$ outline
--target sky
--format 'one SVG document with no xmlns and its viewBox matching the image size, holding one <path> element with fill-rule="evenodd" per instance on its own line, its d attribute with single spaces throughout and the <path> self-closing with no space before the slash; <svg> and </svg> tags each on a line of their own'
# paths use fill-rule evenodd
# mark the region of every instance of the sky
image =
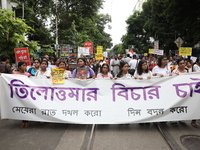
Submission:
<svg viewBox="0 0 200 150">
<path fill-rule="evenodd" d="M 127 20 L 129 16 L 133 14 L 133 10 L 137 2 L 137 0 L 105 0 L 104 4 L 104 8 L 100 10 L 100 13 L 106 14 L 106 13 L 110 15 L 112 20 L 111 24 L 112 29 L 106 29 L 105 31 L 111 35 L 113 46 L 117 44 L 122 43 L 121 41 L 121 37 L 126 34 L 126 29 L 127 25 L 125 21 Z"/>
</svg>

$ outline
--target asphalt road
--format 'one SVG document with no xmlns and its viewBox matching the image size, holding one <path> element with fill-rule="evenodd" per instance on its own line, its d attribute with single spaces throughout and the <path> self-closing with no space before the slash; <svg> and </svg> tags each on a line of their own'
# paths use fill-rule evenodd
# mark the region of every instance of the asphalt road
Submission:
<svg viewBox="0 0 200 150">
<path fill-rule="evenodd" d="M 153 125 L 155 124 L 145 125 L 134 124 L 126 125 L 97 125 L 93 126 L 94 132 L 91 133 L 92 125 L 82 125 L 51 123 L 41 124 L 38 122 L 29 122 L 31 123 L 30 127 L 26 128 L 19 128 L 21 121 L 15 120 L 0 120 L 0 150 L 85 150 L 89 149 L 94 150 L 171 150 L 169 149 L 185 150 L 187 149 L 182 142 L 181 137 L 188 135 L 200 136 L 200 128 L 196 129 L 191 126 L 188 120 L 186 125 L 182 125 L 174 126 L 169 123 L 165 124 Z M 197 138 L 197 142 L 193 141 L 188 145 L 193 145 L 193 150 L 195 150 L 195 146 L 199 149 L 200 143 Z"/>
<path fill-rule="evenodd" d="M 181 150 L 185 150 L 189 149 L 194 150 L 200 150 L 200 128 L 195 128 L 190 125 L 190 121 L 186 121 L 186 125 L 173 125 L 168 122 L 165 124 L 161 124 L 155 125 L 152 123 L 149 125 L 132 124 L 126 125 L 81 125 L 71 124 L 49 123 L 42 124 L 38 122 L 30 122 L 30 127 L 26 128 L 20 128 L 21 120 L 0 120 L 0 150 L 168 150 L 172 149 Z M 200 124 L 199 119 L 196 123 Z"/>
</svg>

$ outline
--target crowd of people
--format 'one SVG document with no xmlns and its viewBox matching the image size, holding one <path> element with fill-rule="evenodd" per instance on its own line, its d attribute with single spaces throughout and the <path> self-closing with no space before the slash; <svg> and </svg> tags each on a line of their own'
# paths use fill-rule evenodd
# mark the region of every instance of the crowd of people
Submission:
<svg viewBox="0 0 200 150">
<path fill-rule="evenodd" d="M 116 79 L 120 78 L 124 79 L 128 78 L 129 79 L 131 78 L 140 80 L 147 79 L 151 79 L 152 76 L 157 76 L 162 77 L 167 76 L 171 76 L 174 74 L 178 75 L 180 74 L 194 72 L 200 72 L 200 62 L 198 58 L 194 63 L 190 58 L 174 57 L 170 56 L 168 57 L 164 56 L 154 57 L 145 57 L 138 59 L 135 55 L 131 57 L 128 53 L 125 57 L 119 57 L 116 55 L 111 57 L 104 60 L 98 60 L 98 61 L 93 58 L 85 57 L 74 58 L 68 59 L 55 57 L 54 59 L 49 58 L 49 56 L 45 55 L 39 59 L 31 59 L 31 66 L 27 66 L 26 62 L 22 61 L 18 62 L 17 67 L 12 67 L 8 64 L 10 59 L 8 55 L 5 54 L 1 55 L 0 69 L 0 73 L 15 74 L 29 76 L 34 76 L 40 78 L 51 78 L 52 74 L 52 69 L 57 68 L 64 69 L 64 79 L 73 78 L 82 79 L 99 78 L 103 78 Z M 23 121 L 20 127 L 28 127 L 29 125 L 28 121 Z M 198 123 L 197 125 L 196 120 L 192 120 L 191 123 L 193 127 L 198 128 Z M 173 124 L 177 124 L 177 122 L 170 122 Z M 180 123 L 185 124 L 181 120 Z"/>
</svg>

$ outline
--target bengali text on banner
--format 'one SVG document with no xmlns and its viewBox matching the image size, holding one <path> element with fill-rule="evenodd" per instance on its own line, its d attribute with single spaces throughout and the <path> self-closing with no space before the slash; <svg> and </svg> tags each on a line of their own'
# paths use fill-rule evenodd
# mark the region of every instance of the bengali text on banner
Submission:
<svg viewBox="0 0 200 150">
<path fill-rule="evenodd" d="M 123 79 L 112 80 L 110 79 L 93 79 L 89 80 L 67 79 L 64 84 L 53 84 L 50 79 L 39 79 L 33 77 L 29 78 L 25 76 L 2 74 L 0 78 L 1 97 L 0 101 L 1 105 L 1 119 L 11 119 L 37 121 L 48 122 L 68 123 L 85 124 L 117 124 L 130 123 L 151 122 L 168 121 L 185 120 L 200 119 L 200 99 L 200 80 L 199 73 L 190 73 L 192 74 L 176 75 L 169 77 L 155 77 L 149 80 Z"/>
</svg>

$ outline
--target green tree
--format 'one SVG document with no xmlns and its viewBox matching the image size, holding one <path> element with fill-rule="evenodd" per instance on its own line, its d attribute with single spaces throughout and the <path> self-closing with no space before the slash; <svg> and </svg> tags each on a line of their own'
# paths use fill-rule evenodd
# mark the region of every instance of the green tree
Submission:
<svg viewBox="0 0 200 150">
<path fill-rule="evenodd" d="M 67 44 L 76 43 L 75 45 L 77 45 L 77 40 L 79 40 L 78 44 L 83 47 L 83 43 L 87 41 L 91 41 L 95 44 L 94 47 L 98 45 L 99 45 L 103 46 L 106 50 L 107 47 L 111 47 L 111 43 L 112 39 L 111 39 L 109 34 L 105 33 L 104 29 L 105 29 L 106 24 L 108 24 L 111 20 L 109 15 L 106 15 L 98 14 L 98 10 L 102 7 L 102 0 L 96 0 L 86 1 L 82 0 L 78 1 L 66 0 L 60 0 L 58 4 L 58 10 L 57 15 L 59 19 L 58 32 L 59 30 L 59 43 L 63 44 Z M 54 29 L 55 27 L 55 22 L 53 27 Z M 79 36 L 75 38 L 74 36 Z"/>
<path fill-rule="evenodd" d="M 122 36 L 121 41 L 122 39 L 123 44 L 123 48 L 126 49 L 127 49 L 129 45 L 133 45 L 140 51 L 136 52 L 143 53 L 148 49 L 149 40 L 147 36 L 146 37 L 146 32 L 143 27 L 145 21 L 143 16 L 141 12 L 136 11 L 136 12 L 127 19 L 126 22 L 128 25 L 127 30 L 127 34 Z"/>
<path fill-rule="evenodd" d="M 112 48 L 110 53 L 120 54 L 124 54 L 125 52 L 125 48 L 124 50 L 122 44 L 117 44 Z"/>
<path fill-rule="evenodd" d="M 41 44 L 50 44 L 54 43 L 54 41 L 51 34 L 52 30 L 48 29 L 48 24 L 51 22 L 47 19 L 51 18 L 52 14 L 51 10 L 53 6 L 53 1 L 51 0 L 41 0 L 43 1 L 37 0 L 15 0 L 19 5 L 16 9 L 16 17 L 18 18 L 22 18 L 22 5 L 24 2 L 24 19 L 25 23 L 32 27 L 32 28 L 36 31 L 30 34 L 27 34 L 29 40 L 37 41 Z"/>
<path fill-rule="evenodd" d="M 153 48 L 152 40 L 159 40 L 159 45 L 160 49 L 164 49 L 166 53 L 169 49 L 177 49 L 176 45 L 175 45 L 174 41 L 179 35 L 185 42 L 182 46 L 188 46 L 193 47 L 195 43 L 199 42 L 200 36 L 200 12 L 198 8 L 200 7 L 200 1 L 196 0 L 192 1 L 186 0 L 180 1 L 176 0 L 172 1 L 168 0 L 149 0 L 143 4 L 143 11 L 138 15 L 131 15 L 127 21 L 126 21 L 128 25 L 127 30 L 127 34 L 122 37 L 123 45 L 126 46 L 130 43 L 135 43 L 131 45 L 138 45 L 140 48 L 142 44 L 145 46 L 144 49 Z M 138 35 L 133 37 L 132 35 Z M 137 12 L 134 13 L 137 14 Z"/>
<path fill-rule="evenodd" d="M 111 43 L 112 39 L 111 39 L 109 34 L 105 33 L 104 28 L 111 20 L 109 15 L 98 14 L 99 9 L 103 6 L 103 0 L 92 0 L 88 1 L 82 0 L 59 0 L 57 5 L 54 0 L 44 0 L 40 1 L 30 0 L 28 1 L 26 0 L 24 4 L 25 6 L 25 22 L 35 30 L 35 32 L 31 34 L 28 34 L 30 40 L 38 41 L 41 44 L 50 44 L 55 43 L 56 25 L 56 16 L 58 21 L 58 44 L 69 44 L 77 46 L 83 46 L 83 43 L 87 41 L 92 41 L 95 45 L 102 45 L 105 49 L 112 46 Z M 18 8 L 17 6 L 17 17 L 22 17 L 22 4 L 21 2 Z M 51 29 L 47 26 L 47 25 L 50 22 Z M 15 0 L 20 2 L 25 0 Z"/>
<path fill-rule="evenodd" d="M 14 48 L 27 46 L 26 47 L 30 46 L 30 47 L 29 51 L 32 52 L 35 50 L 37 43 L 29 42 L 29 43 L 25 41 L 25 37 L 22 35 L 25 33 L 30 33 L 34 30 L 32 28 L 23 22 L 23 20 L 18 18 L 14 19 L 13 16 L 14 15 L 12 11 L 10 10 L 0 9 L 1 12 L 0 15 L 0 53 L 7 53 L 12 56 L 13 56 L 14 59 L 14 52 L 13 54 Z M 17 44 L 18 43 L 20 44 Z"/>
</svg>

